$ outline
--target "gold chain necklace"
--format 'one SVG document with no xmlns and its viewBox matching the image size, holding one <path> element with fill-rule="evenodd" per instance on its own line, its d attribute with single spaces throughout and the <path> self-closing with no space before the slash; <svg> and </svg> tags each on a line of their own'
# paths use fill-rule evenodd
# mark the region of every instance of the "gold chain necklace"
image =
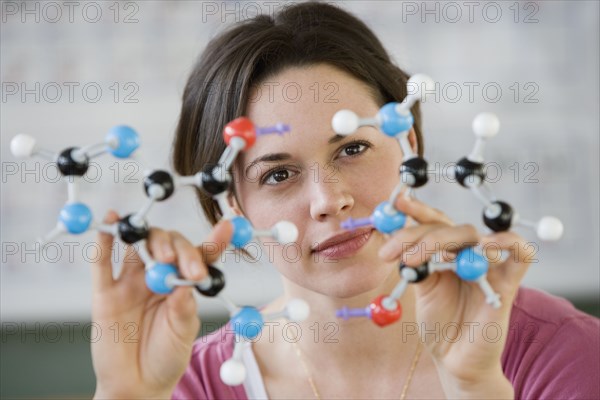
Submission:
<svg viewBox="0 0 600 400">
<path fill-rule="evenodd" d="M 316 400 L 321 400 L 320 394 L 303 356 L 303 354 L 297 344 L 297 340 L 293 340 L 292 343 L 297 356 L 299 359 L 308 378 L 309 386 L 310 384 L 314 396 Z M 405 398 L 412 379 L 414 371 L 419 360 L 420 356 L 422 350 L 421 341 L 419 341 L 412 362 L 410 369 L 401 393 L 400 400 L 404 400 Z"/>
</svg>

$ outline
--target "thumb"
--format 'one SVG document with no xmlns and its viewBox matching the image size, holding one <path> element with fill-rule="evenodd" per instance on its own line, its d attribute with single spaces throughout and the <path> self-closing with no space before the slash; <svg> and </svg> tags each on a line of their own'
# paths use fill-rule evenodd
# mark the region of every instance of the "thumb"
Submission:
<svg viewBox="0 0 600 400">
<path fill-rule="evenodd" d="M 175 334 L 187 343 L 192 343 L 197 336 L 200 325 L 200 321 L 197 315 L 197 309 L 196 302 L 193 296 L 193 287 L 178 286 L 171 294 L 167 296 L 166 303 L 171 326 Z"/>
<path fill-rule="evenodd" d="M 198 333 L 200 325 L 200 321 L 197 315 L 197 309 L 195 300 L 193 296 L 193 288 L 189 287 L 179 286 L 167 297 L 166 301 L 169 317 L 173 331 L 181 338 L 186 341 L 193 342 Z M 204 257 L 205 261 L 209 264 L 217 260 L 219 256 L 226 248 L 233 234 L 233 225 L 228 221 L 222 219 L 214 228 L 209 236 L 199 247 Z"/>
<path fill-rule="evenodd" d="M 227 220 L 222 220 L 217 224 L 216 224 L 211 233 L 203 243 L 199 246 L 202 253 L 207 264 L 209 264 L 217 260 L 222 252 L 225 251 L 233 235 L 233 226 L 231 222 Z"/>
<path fill-rule="evenodd" d="M 528 242 L 514 231 L 503 232 L 495 233 L 482 238 L 481 244 L 486 252 L 493 255 L 491 256 L 494 266 L 493 271 L 500 275 L 502 279 L 512 286 L 520 284 L 532 262 L 537 262 L 536 253 L 538 248 L 536 243 Z M 500 262 L 499 251 L 508 251 L 509 257 L 504 262 Z"/>
</svg>

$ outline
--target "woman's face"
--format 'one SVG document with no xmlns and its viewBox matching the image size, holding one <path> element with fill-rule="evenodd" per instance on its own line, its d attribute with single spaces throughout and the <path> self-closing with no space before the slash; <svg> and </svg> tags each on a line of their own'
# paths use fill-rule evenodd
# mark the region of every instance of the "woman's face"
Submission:
<svg viewBox="0 0 600 400">
<path fill-rule="evenodd" d="M 281 122 L 288 124 L 292 129 L 288 134 L 260 136 L 253 147 L 239 155 L 236 185 L 238 198 L 245 213 L 256 229 L 268 229 L 280 220 L 291 221 L 298 227 L 299 235 L 295 245 L 284 246 L 269 244 L 259 257 L 268 257 L 284 276 L 298 285 L 329 296 L 344 298 L 378 288 L 392 272 L 396 274 L 396 264 L 384 264 L 376 253 L 385 240 L 382 235 L 370 228 L 357 230 L 353 239 L 324 249 L 323 242 L 333 238 L 334 242 L 344 239 L 335 236 L 346 232 L 339 225 L 349 217 L 358 218 L 369 216 L 378 204 L 387 199 L 399 179 L 398 171 L 402 160 L 402 153 L 395 139 L 389 138 L 372 127 L 360 127 L 355 134 L 337 138 L 331 126 L 332 117 L 340 109 L 351 109 L 361 117 L 373 117 L 379 108 L 368 86 L 350 75 L 329 65 L 321 64 L 308 67 L 289 68 L 269 79 L 255 90 L 249 104 L 247 116 L 258 126 L 266 126 Z M 264 238 L 263 243 L 274 241 Z"/>
</svg>

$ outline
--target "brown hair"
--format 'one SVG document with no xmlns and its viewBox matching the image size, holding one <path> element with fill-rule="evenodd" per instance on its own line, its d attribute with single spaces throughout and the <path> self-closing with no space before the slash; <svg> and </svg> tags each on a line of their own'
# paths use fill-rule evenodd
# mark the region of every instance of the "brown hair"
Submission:
<svg viewBox="0 0 600 400">
<path fill-rule="evenodd" d="M 229 121 L 245 114 L 252 87 L 287 68 L 322 63 L 327 63 L 348 73 L 367 84 L 377 95 L 377 101 L 382 105 L 388 102 L 401 101 L 407 94 L 406 84 L 409 76 L 394 64 L 376 36 L 362 21 L 338 7 L 322 3 L 310 2 L 287 7 L 273 16 L 261 15 L 235 25 L 212 40 L 197 61 L 184 90 L 182 108 L 173 146 L 173 161 L 175 170 L 181 175 L 191 175 L 197 173 L 207 164 L 215 164 L 226 147 L 221 135 L 224 127 Z M 213 225 L 222 217 L 217 203 L 208 195 L 198 189 L 198 196 L 205 215 Z M 419 101 L 412 108 L 419 155 L 423 154 Z"/>
</svg>

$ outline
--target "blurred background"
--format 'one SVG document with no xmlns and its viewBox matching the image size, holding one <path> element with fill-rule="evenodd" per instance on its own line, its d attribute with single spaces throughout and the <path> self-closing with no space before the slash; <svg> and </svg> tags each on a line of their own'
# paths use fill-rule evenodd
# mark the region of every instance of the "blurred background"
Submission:
<svg viewBox="0 0 600 400">
<path fill-rule="evenodd" d="M 111 127 L 122 123 L 134 127 L 141 135 L 142 146 L 132 160 L 118 160 L 107 155 L 97 158 L 81 186 L 81 196 L 100 218 L 108 207 L 122 214 L 138 209 L 145 200 L 140 183 L 146 168 L 169 168 L 170 146 L 179 111 L 183 87 L 194 60 L 212 37 L 236 22 L 263 13 L 272 14 L 289 2 L 115 1 L 41 2 L 1 1 L 1 156 L 2 160 L 1 217 L 0 319 L 2 324 L 0 395 L 4 398 L 92 396 L 95 386 L 88 345 L 92 337 L 89 260 L 95 258 L 94 233 L 60 238 L 40 254 L 36 252 L 35 239 L 50 231 L 66 198 L 66 185 L 58 179 L 56 167 L 40 159 L 19 160 L 10 155 L 9 142 L 16 133 L 33 134 L 43 147 L 54 150 L 100 142 Z M 535 261 L 523 284 L 565 297 L 586 312 L 599 316 L 599 3 L 594 1 L 529 1 L 475 2 L 349 1 L 335 4 L 356 14 L 374 30 L 399 65 L 410 73 L 427 72 L 438 84 L 435 94 L 427 96 L 423 106 L 426 157 L 433 169 L 441 169 L 470 152 L 474 139 L 471 129 L 472 118 L 481 111 L 495 112 L 501 120 L 501 131 L 486 150 L 494 192 L 514 206 L 522 216 L 534 221 L 547 214 L 561 218 L 566 230 L 561 242 L 532 244 Z M 279 277 L 264 256 L 258 263 L 237 262 L 231 257 L 226 264 L 227 292 L 237 303 L 262 305 L 281 292 Z M 149 216 L 151 224 L 180 231 L 197 243 L 210 231 L 191 190 L 180 190 L 171 200 L 155 205 Z M 486 231 L 480 220 L 481 205 L 469 192 L 452 183 L 433 180 L 417 193 L 421 199 L 446 212 L 457 221 L 472 223 Z M 227 316 L 220 302 L 202 299 L 201 312 L 204 322 L 221 323 Z M 532 231 L 519 230 L 528 240 L 537 241 Z M 123 257 L 123 247 L 117 248 L 115 258 Z"/>
</svg>

